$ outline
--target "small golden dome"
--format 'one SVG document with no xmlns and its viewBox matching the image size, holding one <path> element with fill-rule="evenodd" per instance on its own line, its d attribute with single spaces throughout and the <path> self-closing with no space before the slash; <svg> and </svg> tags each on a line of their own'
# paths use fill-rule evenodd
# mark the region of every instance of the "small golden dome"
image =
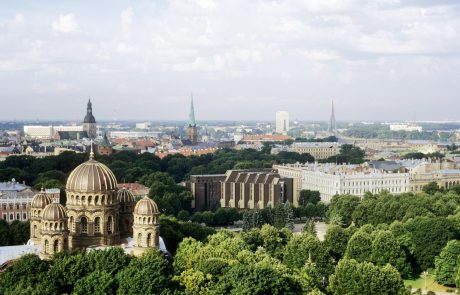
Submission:
<svg viewBox="0 0 460 295">
<path fill-rule="evenodd" d="M 113 173 L 107 166 L 103 164 L 98 162 L 91 158 L 90 160 L 80 165 L 73 170 L 70 175 L 67 181 L 66 188 L 67 191 L 79 193 L 99 193 L 109 191 L 116 190 L 117 186 L 117 182 L 115 177 Z"/>
<path fill-rule="evenodd" d="M 51 221 L 58 221 L 67 219 L 67 214 L 65 208 L 60 204 L 56 203 L 52 203 L 48 205 L 47 205 L 44 210 L 42 215 L 42 219 L 44 220 Z"/>
<path fill-rule="evenodd" d="M 140 200 L 137 203 L 134 210 L 134 214 L 139 215 L 149 215 L 147 216 L 158 215 L 160 213 L 157 205 L 153 200 L 147 197 L 145 197 Z"/>
<path fill-rule="evenodd" d="M 45 208 L 48 204 L 52 203 L 52 199 L 47 195 L 46 194 L 43 189 L 42 189 L 40 193 L 36 194 L 33 198 L 31 202 L 31 208 L 34 209 L 41 209 Z"/>
<path fill-rule="evenodd" d="M 134 203 L 135 201 L 134 195 L 133 194 L 129 189 L 123 188 L 118 191 L 117 196 L 119 203 Z"/>
</svg>

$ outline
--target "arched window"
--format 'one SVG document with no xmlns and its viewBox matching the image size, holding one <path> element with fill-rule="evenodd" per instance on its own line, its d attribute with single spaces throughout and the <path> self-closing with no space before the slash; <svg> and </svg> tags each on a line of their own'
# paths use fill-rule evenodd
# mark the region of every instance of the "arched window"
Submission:
<svg viewBox="0 0 460 295">
<path fill-rule="evenodd" d="M 148 217 L 148 224 L 152 223 L 151 222 L 151 217 Z"/>
<path fill-rule="evenodd" d="M 72 232 L 75 232 L 76 227 L 75 225 L 74 218 L 72 215 L 69 219 L 69 226 Z"/>
<path fill-rule="evenodd" d="M 82 205 L 86 205 L 86 198 L 87 197 L 83 196 L 81 198 Z"/>
<path fill-rule="evenodd" d="M 97 205 L 98 205 L 99 197 L 97 196 L 95 196 L 94 204 Z"/>
<path fill-rule="evenodd" d="M 138 247 L 142 247 L 142 234 L 140 233 L 138 234 L 137 245 Z"/>
<path fill-rule="evenodd" d="M 96 217 L 94 223 L 94 229 L 95 233 L 100 233 L 100 217 Z"/>
<path fill-rule="evenodd" d="M 145 246 L 150 247 L 152 246 L 151 243 L 151 233 L 148 233 L 147 238 L 147 245 Z"/>
<path fill-rule="evenodd" d="M 92 205 L 92 196 L 88 196 L 88 205 Z"/>
<path fill-rule="evenodd" d="M 110 216 L 108 217 L 107 226 L 107 231 L 110 235 L 112 233 L 113 225 L 112 227 L 113 220 L 112 216 Z"/>
<path fill-rule="evenodd" d="M 82 204 L 80 202 L 80 198 L 77 194 L 76 199 L 76 204 L 78 205 Z"/>
<path fill-rule="evenodd" d="M 146 217 L 144 217 L 143 220 L 143 224 L 146 224 Z"/>
<path fill-rule="evenodd" d="M 103 196 L 101 196 L 101 205 L 104 205 L 105 197 Z"/>
<path fill-rule="evenodd" d="M 88 230 L 88 226 L 86 217 L 81 217 L 80 221 L 81 225 L 81 233 L 87 234 Z"/>
<path fill-rule="evenodd" d="M 55 253 L 59 252 L 59 242 L 58 240 L 54 240 L 53 248 L 53 252 Z"/>
<path fill-rule="evenodd" d="M 33 227 L 33 237 L 36 238 L 37 227 L 36 223 Z"/>
<path fill-rule="evenodd" d="M 66 251 L 68 248 L 68 242 L 66 237 L 64 240 L 63 246 L 63 250 Z"/>
<path fill-rule="evenodd" d="M 55 231 L 58 230 L 58 223 L 56 223 L 58 222 L 54 223 L 54 229 Z"/>
<path fill-rule="evenodd" d="M 49 252 L 49 241 L 47 240 L 46 239 L 44 244 L 45 244 L 44 250 L 45 254 L 48 254 Z"/>
</svg>

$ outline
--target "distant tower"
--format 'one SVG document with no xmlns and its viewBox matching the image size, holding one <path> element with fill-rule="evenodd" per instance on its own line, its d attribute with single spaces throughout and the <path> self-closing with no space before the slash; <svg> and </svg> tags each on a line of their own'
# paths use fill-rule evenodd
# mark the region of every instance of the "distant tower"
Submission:
<svg viewBox="0 0 460 295">
<path fill-rule="evenodd" d="M 188 138 L 190 141 L 192 145 L 196 145 L 198 141 L 198 136 L 195 118 L 194 109 L 193 98 L 193 94 L 191 97 L 191 103 L 189 117 L 189 122 L 187 132 Z"/>
<path fill-rule="evenodd" d="M 289 113 L 286 111 L 279 111 L 277 112 L 276 113 L 276 133 L 281 134 L 287 134 L 287 133 L 289 130 Z"/>
<path fill-rule="evenodd" d="M 336 135 L 337 131 L 336 126 L 336 122 L 334 108 L 334 103 L 332 100 L 332 105 L 331 114 L 328 127 L 328 132 L 334 135 Z"/>
<path fill-rule="evenodd" d="M 89 138 L 91 139 L 95 139 L 97 135 L 97 127 L 95 117 L 93 116 L 92 109 L 92 104 L 90 100 L 90 98 L 87 104 L 87 113 L 84 119 L 83 124 L 83 130 L 87 132 Z"/>
</svg>

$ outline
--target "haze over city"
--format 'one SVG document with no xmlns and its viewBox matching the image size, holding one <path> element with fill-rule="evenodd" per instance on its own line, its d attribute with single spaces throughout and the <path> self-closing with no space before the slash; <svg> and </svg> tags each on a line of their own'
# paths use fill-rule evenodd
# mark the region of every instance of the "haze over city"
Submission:
<svg viewBox="0 0 460 295">
<path fill-rule="evenodd" d="M 458 120 L 459 99 L 460 37 L 459 2 L 454 0 L 426 1 L 382 0 L 378 1 L 347 0 L 332 1 L 208 1 L 118 1 L 78 2 L 48 1 L 4 2 L 0 14 L 0 86 L 2 90 L 2 108 L 16 111 L 2 113 L 2 119 L 79 120 L 82 108 L 89 96 L 98 106 L 96 115 L 101 120 L 169 120 L 186 119 L 190 92 L 194 93 L 198 120 L 273 120 L 274 112 L 281 109 L 289 111 L 292 119 L 305 120 L 327 120 L 330 110 L 330 101 L 334 98 L 338 120 L 413 120 L 415 111 L 419 120 Z"/>
</svg>

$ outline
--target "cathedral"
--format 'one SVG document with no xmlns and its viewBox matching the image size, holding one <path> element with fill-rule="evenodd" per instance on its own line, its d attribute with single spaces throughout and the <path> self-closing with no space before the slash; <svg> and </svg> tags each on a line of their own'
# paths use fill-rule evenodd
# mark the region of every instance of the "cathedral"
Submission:
<svg viewBox="0 0 460 295">
<path fill-rule="evenodd" d="M 66 206 L 61 205 L 57 199 L 53 200 L 43 191 L 34 196 L 31 205 L 31 217 L 30 226 L 31 240 L 36 244 L 41 245 L 41 253 L 45 258 L 61 251 L 119 245 L 126 242 L 128 238 L 133 238 L 133 246 L 131 254 L 140 256 L 146 249 L 159 247 L 159 210 L 155 202 L 149 198 L 145 197 L 136 202 L 132 193 L 127 188 L 117 189 L 117 181 L 113 173 L 108 167 L 94 159 L 94 154 L 91 149 L 90 159 L 74 169 L 69 176 L 66 185 Z"/>
</svg>

